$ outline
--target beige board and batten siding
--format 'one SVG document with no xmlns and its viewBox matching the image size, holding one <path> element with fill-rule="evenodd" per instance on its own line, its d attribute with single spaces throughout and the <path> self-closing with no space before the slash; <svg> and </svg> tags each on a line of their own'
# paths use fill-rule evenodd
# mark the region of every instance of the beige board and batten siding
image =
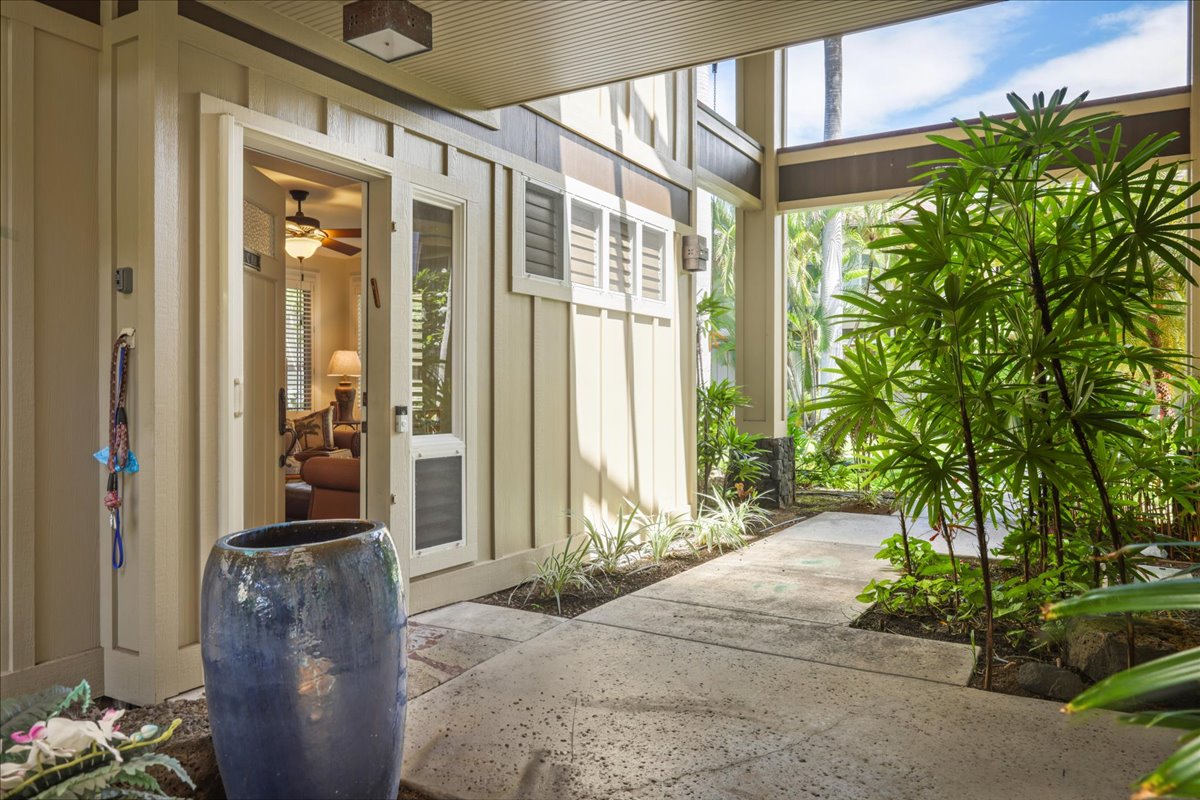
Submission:
<svg viewBox="0 0 1200 800">
<path fill-rule="evenodd" d="M 511 585 L 571 529 L 566 510 L 613 514 L 626 497 L 648 509 L 686 507 L 687 343 L 675 298 L 690 298 L 690 279 L 667 264 L 662 281 L 673 282 L 671 312 L 650 316 L 511 292 L 514 182 L 529 175 L 546 182 L 568 173 L 657 212 L 686 221 L 689 183 L 677 162 L 661 172 L 604 154 L 597 144 L 530 113 L 545 158 L 534 161 L 177 15 L 175 3 L 142 3 L 137 12 L 107 21 L 102 30 L 77 20 L 92 54 L 76 51 L 79 37 L 44 38 L 27 29 L 6 57 L 45 68 L 32 74 L 5 70 L 5 130 L 20 129 L 20 136 L 5 138 L 4 195 L 34 185 L 35 203 L 5 203 L 15 221 L 47 214 L 35 240 L 4 239 L 5 253 L 46 253 L 45 273 L 41 261 L 5 257 L 6 297 L 15 313 L 5 330 L 6 382 L 30 403 L 5 408 L 4 515 L 23 522 L 4 529 L 5 586 L 4 673 L 34 682 L 88 677 L 111 696 L 137 703 L 153 702 L 199 684 L 199 581 L 208 546 L 218 528 L 219 460 L 215 451 L 218 427 L 219 280 L 202 266 L 215 243 L 200 236 L 221 215 L 215 192 L 201 192 L 201 147 L 201 97 L 215 98 L 342 142 L 412 183 L 457 187 L 471 221 L 465 246 L 465 290 L 472 299 L 465 329 L 468 514 L 476 561 L 412 581 L 410 600 L 414 611 Z M 103 473 L 87 456 L 101 441 L 106 414 L 108 355 L 113 337 L 125 326 L 138 329 L 130 407 L 133 442 L 144 471 L 130 480 L 126 497 L 127 567 L 118 573 L 107 566 L 107 518 L 99 505 Z M 4 4 L 6 44 L 16 16 L 49 14 L 70 28 L 72 18 L 39 3 Z M 110 289 L 112 268 L 134 267 L 135 292 L 121 296 Z M 34 448 L 54 454 L 19 472 L 10 453 Z M 91 129 L 100 147 L 71 149 L 60 137 Z M 14 287 L 33 286 L 35 303 L 13 295 Z M 21 671 L 44 657 L 57 671 Z M 37 417 L 44 398 L 54 415 L 44 427 Z M 63 495 L 84 498 L 78 505 L 61 503 Z M 13 283 L 19 268 L 30 280 Z M 31 107 L 32 117 L 9 112 Z M 53 482 L 40 470 L 57 469 Z"/>
<path fill-rule="evenodd" d="M 102 467 L 90 457 L 104 435 L 96 409 L 100 386 L 95 347 L 101 291 L 95 266 L 99 240 L 97 217 L 99 28 L 35 3 L 5 3 L 0 9 L 0 175 L 0 353 L 4 354 L 0 377 L 0 680 L 6 697 L 57 681 L 74 682 L 86 677 L 98 691 L 103 689 L 97 556 L 107 556 L 107 543 L 96 535 L 102 489 Z"/>
</svg>

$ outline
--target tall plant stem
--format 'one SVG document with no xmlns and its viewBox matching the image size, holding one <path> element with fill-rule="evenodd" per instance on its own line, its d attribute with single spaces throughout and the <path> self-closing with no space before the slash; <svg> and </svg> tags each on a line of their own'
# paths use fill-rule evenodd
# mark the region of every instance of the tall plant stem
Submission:
<svg viewBox="0 0 1200 800">
<path fill-rule="evenodd" d="M 1051 494 L 1054 519 L 1055 547 L 1056 563 L 1059 568 L 1062 568 L 1064 563 L 1063 540 L 1063 522 L 1060 493 L 1057 486 L 1051 485 Z"/>
<path fill-rule="evenodd" d="M 913 568 L 910 551 L 906 517 L 902 504 L 899 511 L 900 515 L 901 533 L 904 555 L 906 572 L 911 575 L 913 572 Z"/>
<path fill-rule="evenodd" d="M 971 420 L 968 412 L 962 362 L 962 353 L 957 320 L 953 326 L 955 345 L 953 352 L 958 407 L 968 464 L 968 474 L 971 491 L 972 507 L 983 581 L 986 628 L 985 635 L 983 689 L 991 689 L 991 666 L 994 650 L 994 611 L 987 536 L 985 528 L 980 476 Z"/>
<path fill-rule="evenodd" d="M 1110 534 L 1113 551 L 1117 553 L 1118 580 L 1123 584 L 1128 582 L 1125 557 L 1120 552 L 1122 539 L 1119 526 L 1105 482 L 1083 427 L 1074 415 L 1074 404 L 1060 359 L 1053 356 L 1050 360 L 1051 371 L 1062 402 L 1067 413 L 1073 434 L 1088 466 L 1090 474 L 1098 492 L 1106 524 Z M 1036 248 L 1031 240 L 1029 251 L 1029 259 L 1031 283 L 1043 333 L 1049 337 L 1053 337 L 1053 322 Z M 1131 617 L 1126 613 L 1128 652 L 1128 664 L 1131 668 L 1135 661 L 1135 648 L 1134 631 Z"/>
</svg>

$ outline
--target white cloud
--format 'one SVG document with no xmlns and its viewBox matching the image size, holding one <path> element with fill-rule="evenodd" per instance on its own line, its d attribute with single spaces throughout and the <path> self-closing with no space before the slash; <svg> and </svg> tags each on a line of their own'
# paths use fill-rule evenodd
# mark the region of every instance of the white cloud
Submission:
<svg viewBox="0 0 1200 800">
<path fill-rule="evenodd" d="M 1022 4 L 1003 3 L 848 36 L 843 41 L 843 136 L 879 130 L 892 115 L 941 102 L 986 71 L 997 37 L 1012 29 L 1030 10 Z M 789 142 L 821 140 L 823 133 L 824 75 L 822 44 L 818 42 L 792 49 L 788 65 Z"/>
<path fill-rule="evenodd" d="M 1061 55 L 1022 70 L 996 83 L 991 90 L 955 99 L 944 105 L 943 117 L 973 117 L 979 112 L 996 113 L 1010 110 L 1004 95 L 1014 91 L 1025 98 L 1039 91 L 1050 92 L 1065 85 L 1073 96 L 1087 90 L 1093 99 L 1187 84 L 1187 8 L 1183 3 L 1157 7 L 1136 6 L 1098 18 L 1097 25 L 1123 30 L 1115 38 L 1074 52 Z"/>
<path fill-rule="evenodd" d="M 957 117 L 973 117 L 980 111 L 996 113 L 1008 110 L 1005 94 L 1013 90 L 1024 97 L 1066 86 L 1075 94 L 1088 89 L 1095 98 L 1186 84 L 1187 10 L 1183 2 L 1164 6 L 1138 5 L 1094 18 L 1090 28 L 1106 32 L 1110 39 L 1072 52 L 1059 54 L 1007 75 L 995 73 L 996 62 L 1013 54 L 997 49 L 1028 46 L 1024 37 L 1012 37 L 1033 8 L 1031 3 L 1002 3 L 846 37 L 844 41 L 843 136 L 877 132 L 914 124 L 904 119 L 915 111 L 930 109 L 920 116 L 931 124 Z M 820 141 L 823 137 L 824 72 L 822 44 L 818 42 L 793 49 L 788 61 L 788 143 Z M 985 91 L 964 93 L 966 86 L 983 78 L 993 87 Z M 1051 38 L 1041 37 L 1041 46 L 1054 44 Z"/>
</svg>

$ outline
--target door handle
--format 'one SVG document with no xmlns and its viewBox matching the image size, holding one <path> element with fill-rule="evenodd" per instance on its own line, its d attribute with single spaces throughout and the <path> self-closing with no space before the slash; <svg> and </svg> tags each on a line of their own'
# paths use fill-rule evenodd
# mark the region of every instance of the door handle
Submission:
<svg viewBox="0 0 1200 800">
<path fill-rule="evenodd" d="M 278 432 L 281 436 L 287 432 L 286 413 L 287 402 L 285 389 L 281 387 L 278 391 Z"/>
<path fill-rule="evenodd" d="M 241 378 L 233 378 L 233 417 L 238 418 L 243 417 L 243 386 Z"/>
</svg>

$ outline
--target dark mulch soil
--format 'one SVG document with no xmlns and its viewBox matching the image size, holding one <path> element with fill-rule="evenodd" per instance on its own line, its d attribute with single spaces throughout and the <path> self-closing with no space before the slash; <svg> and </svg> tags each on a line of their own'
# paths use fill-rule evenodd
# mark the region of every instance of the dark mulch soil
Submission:
<svg viewBox="0 0 1200 800">
<path fill-rule="evenodd" d="M 698 552 L 679 550 L 657 565 L 643 559 L 618 573 L 597 579 L 599 586 L 594 590 L 564 594 L 561 598 L 561 609 L 553 597 L 531 596 L 526 585 L 475 598 L 474 602 L 515 608 L 569 618 L 573 618 L 598 606 L 719 557 L 723 552 Z M 796 503 L 790 507 L 765 510 L 769 520 L 756 534 L 748 538 L 752 542 L 779 531 L 794 523 L 826 511 L 884 514 L 891 514 L 889 506 L 864 503 L 858 493 L 823 490 L 798 490 Z"/>
<path fill-rule="evenodd" d="M 1061 661 L 1059 648 L 1054 643 L 1044 639 L 1036 628 L 1001 622 L 997 622 L 994 629 L 994 647 L 997 658 L 992 671 L 992 691 L 1026 697 L 1038 697 L 1021 688 L 1017 683 L 1016 675 L 1021 663 L 1028 661 L 1040 661 L 1067 668 Z M 984 630 L 965 624 L 948 625 L 945 620 L 932 612 L 924 614 L 901 614 L 884 611 L 875 605 L 850 625 L 856 628 L 965 644 L 973 644 L 981 653 L 984 645 Z M 969 685 L 975 688 L 984 688 L 982 666 L 978 666 L 972 675 Z M 1080 675 L 1085 683 L 1090 683 L 1086 676 Z"/>
</svg>

